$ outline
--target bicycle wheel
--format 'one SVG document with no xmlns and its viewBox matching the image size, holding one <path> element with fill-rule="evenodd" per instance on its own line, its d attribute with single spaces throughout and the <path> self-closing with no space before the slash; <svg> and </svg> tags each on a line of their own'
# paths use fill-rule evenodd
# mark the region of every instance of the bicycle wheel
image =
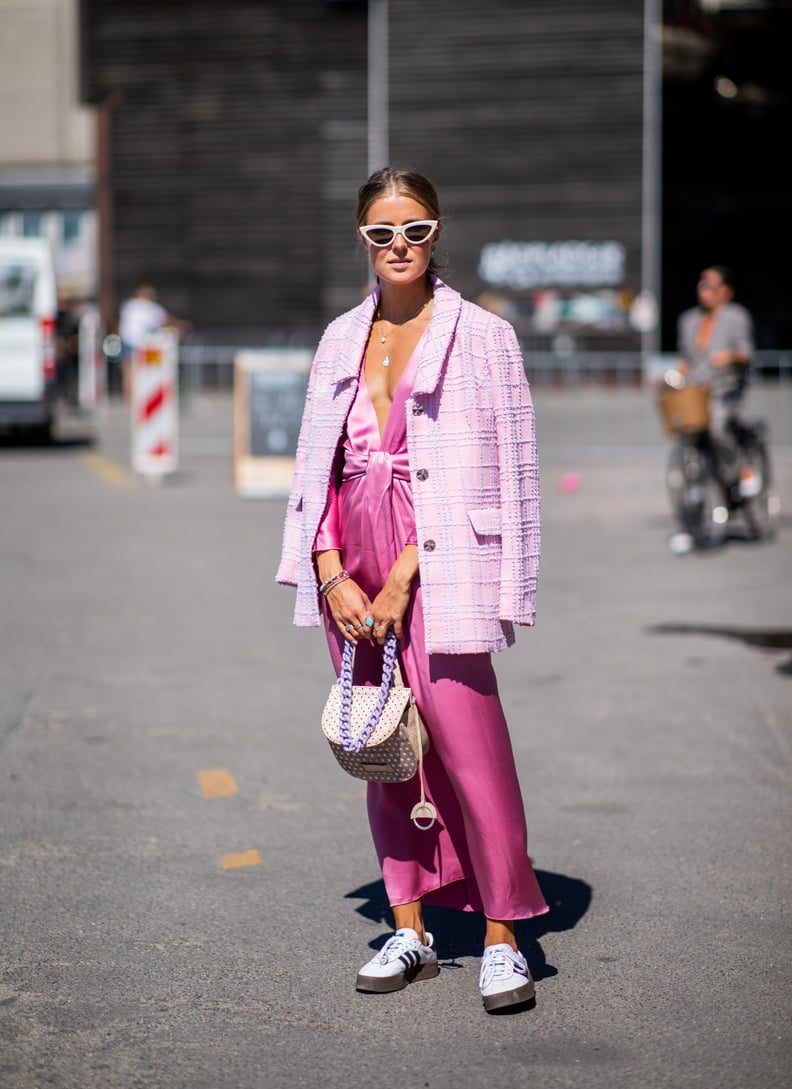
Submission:
<svg viewBox="0 0 792 1089">
<path fill-rule="evenodd" d="M 759 484 L 759 489 L 756 494 L 743 499 L 742 508 L 746 524 L 752 537 L 757 540 L 771 539 L 776 531 L 780 514 L 780 500 L 773 490 L 771 467 L 767 447 L 761 434 L 755 434 L 745 438 L 742 444 L 743 464 L 751 470 Z"/>
<path fill-rule="evenodd" d="M 723 540 L 728 519 L 728 511 L 724 503 L 720 488 L 714 474 L 709 453 L 701 440 L 689 436 L 680 438 L 672 448 L 667 475 L 667 483 L 671 505 L 680 528 L 691 536 L 696 547 L 713 547 Z"/>
</svg>

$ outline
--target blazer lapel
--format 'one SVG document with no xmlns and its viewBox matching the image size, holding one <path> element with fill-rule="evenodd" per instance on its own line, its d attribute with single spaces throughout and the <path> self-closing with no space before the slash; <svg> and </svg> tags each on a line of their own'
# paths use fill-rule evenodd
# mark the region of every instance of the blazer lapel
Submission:
<svg viewBox="0 0 792 1089">
<path fill-rule="evenodd" d="M 462 303 L 461 295 L 434 276 L 434 304 L 425 342 L 418 363 L 412 393 L 421 395 L 433 392 L 437 385 L 460 314 Z"/>
<path fill-rule="evenodd" d="M 337 382 L 342 382 L 350 378 L 358 378 L 361 361 L 365 350 L 379 295 L 378 287 L 360 305 L 347 313 L 347 318 L 334 338 L 337 345 L 333 370 L 333 374 Z"/>
<path fill-rule="evenodd" d="M 462 303 L 462 296 L 436 277 L 433 277 L 434 293 L 433 311 L 418 364 L 412 390 L 413 394 L 429 394 L 436 388 L 460 314 Z M 333 373 L 337 383 L 352 378 L 357 378 L 381 291 L 377 288 L 357 307 L 348 313 L 347 320 L 334 338 L 337 345 Z"/>
</svg>

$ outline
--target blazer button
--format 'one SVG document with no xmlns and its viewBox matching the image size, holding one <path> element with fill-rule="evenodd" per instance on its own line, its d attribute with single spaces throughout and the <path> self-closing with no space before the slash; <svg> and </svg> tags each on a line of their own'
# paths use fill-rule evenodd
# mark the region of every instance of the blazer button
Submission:
<svg viewBox="0 0 792 1089">
<path fill-rule="evenodd" d="M 429 474 L 428 469 L 422 468 L 416 471 L 416 476 L 419 481 L 424 481 L 428 478 Z"/>
<path fill-rule="evenodd" d="M 423 404 L 419 402 L 414 402 L 412 408 L 412 414 L 417 416 L 423 414 L 424 410 Z"/>
<path fill-rule="evenodd" d="M 436 543 L 433 539 L 429 539 L 424 542 L 423 547 L 425 551 L 432 551 L 436 548 Z"/>
</svg>

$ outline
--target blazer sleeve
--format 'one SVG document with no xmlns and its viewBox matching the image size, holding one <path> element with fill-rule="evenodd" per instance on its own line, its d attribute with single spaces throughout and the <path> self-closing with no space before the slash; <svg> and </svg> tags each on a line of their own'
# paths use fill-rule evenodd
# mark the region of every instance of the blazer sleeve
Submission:
<svg viewBox="0 0 792 1089">
<path fill-rule="evenodd" d="M 537 586 L 540 549 L 540 493 L 534 410 L 521 350 L 514 330 L 508 323 L 500 321 L 491 327 L 487 345 L 492 381 L 493 408 L 500 476 L 502 558 L 500 598 L 500 620 L 531 626 L 535 623 Z"/>
<path fill-rule="evenodd" d="M 749 358 L 753 355 L 754 350 L 753 325 L 749 312 L 742 305 L 735 304 L 734 308 L 730 342 L 730 347 Z"/>
<path fill-rule="evenodd" d="M 309 378 L 296 453 L 291 492 L 288 500 L 283 535 L 281 558 L 276 577 L 278 583 L 297 586 L 302 547 L 303 482 L 306 456 L 312 425 L 312 409 L 316 367 L 316 356 Z"/>
</svg>

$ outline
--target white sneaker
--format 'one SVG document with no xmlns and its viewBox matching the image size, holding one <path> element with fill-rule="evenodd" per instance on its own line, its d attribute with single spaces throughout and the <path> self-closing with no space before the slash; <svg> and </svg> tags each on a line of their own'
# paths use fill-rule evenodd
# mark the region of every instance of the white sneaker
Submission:
<svg viewBox="0 0 792 1089">
<path fill-rule="evenodd" d="M 410 928 L 402 928 L 395 933 L 369 962 L 363 966 L 357 976 L 356 989 L 363 992 L 386 993 L 404 988 L 408 982 L 436 977 L 439 973 L 435 943 L 432 934 L 426 933 L 427 944 L 423 944 L 417 932 Z"/>
<path fill-rule="evenodd" d="M 748 470 L 745 475 L 741 475 L 738 487 L 739 493 L 742 498 L 753 498 L 760 494 L 762 487 L 761 477 L 756 473 Z"/>
<path fill-rule="evenodd" d="M 485 947 L 481 967 L 479 984 L 485 1010 L 491 1011 L 526 1002 L 535 996 L 535 987 L 525 958 L 519 951 L 515 952 L 508 944 L 504 943 Z"/>
</svg>

